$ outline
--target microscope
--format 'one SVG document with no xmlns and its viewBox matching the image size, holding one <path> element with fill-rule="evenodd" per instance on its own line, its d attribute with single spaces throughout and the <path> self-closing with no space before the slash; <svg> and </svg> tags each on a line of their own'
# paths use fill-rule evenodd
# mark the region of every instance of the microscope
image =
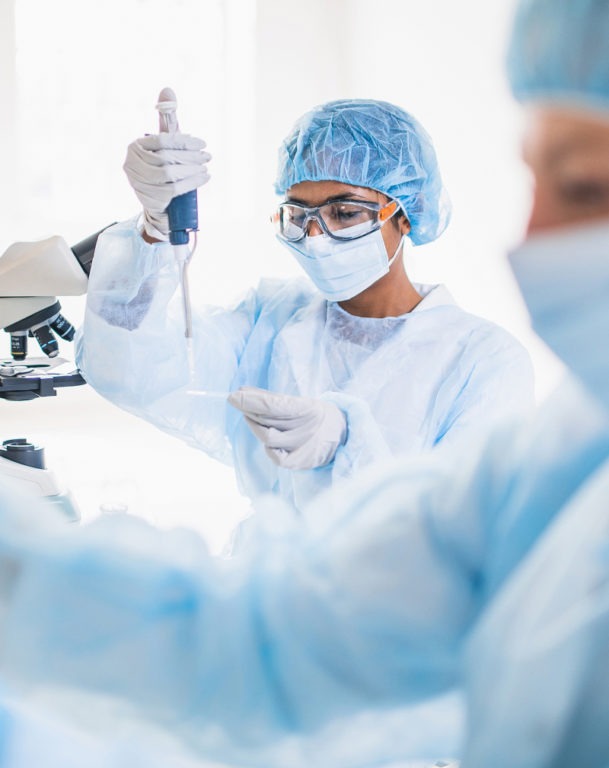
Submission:
<svg viewBox="0 0 609 768">
<path fill-rule="evenodd" d="M 16 242 L 0 255 L 0 327 L 10 334 L 10 359 L 0 358 L 0 398 L 20 401 L 57 395 L 58 389 L 82 385 L 86 383 L 74 363 L 59 357 L 59 347 L 56 336 L 68 341 L 73 340 L 75 329 L 62 314 L 57 296 L 75 296 L 85 294 L 96 242 L 103 229 L 70 248 L 59 235 L 35 242 Z M 46 468 L 43 448 L 21 437 L 4 440 L 0 446 L 0 476 L 9 477 L 58 506 L 69 520 L 78 521 L 80 515 L 70 493 L 59 484 L 51 471 Z M 39 356 L 28 356 L 28 346 L 34 340 L 43 354 Z"/>
</svg>

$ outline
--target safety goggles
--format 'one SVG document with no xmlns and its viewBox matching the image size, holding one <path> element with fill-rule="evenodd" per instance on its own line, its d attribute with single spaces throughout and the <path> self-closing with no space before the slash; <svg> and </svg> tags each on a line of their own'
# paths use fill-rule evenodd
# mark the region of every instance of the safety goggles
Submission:
<svg viewBox="0 0 609 768">
<path fill-rule="evenodd" d="M 296 242 L 304 238 L 307 233 L 309 222 L 316 221 L 324 233 L 335 240 L 354 240 L 365 236 L 378 229 L 399 210 L 399 202 L 392 200 L 383 206 L 372 202 L 362 202 L 345 199 L 338 199 L 310 208 L 297 203 L 287 202 L 281 203 L 272 218 L 278 235 L 286 241 Z"/>
</svg>

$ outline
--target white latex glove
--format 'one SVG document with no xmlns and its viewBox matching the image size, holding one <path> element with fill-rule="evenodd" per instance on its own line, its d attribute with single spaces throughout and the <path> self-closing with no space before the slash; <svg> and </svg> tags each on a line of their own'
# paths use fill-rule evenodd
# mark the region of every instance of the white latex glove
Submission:
<svg viewBox="0 0 609 768">
<path fill-rule="evenodd" d="M 243 387 L 229 394 L 228 402 L 244 413 L 246 421 L 254 434 L 263 444 L 268 455 L 277 465 L 289 469 L 310 469 L 323 466 L 331 462 L 339 446 L 346 441 L 347 423 L 344 413 L 333 403 L 313 398 L 291 396 L 253 387 Z"/>
<path fill-rule="evenodd" d="M 123 168 L 129 181 L 144 209 L 144 229 L 149 236 L 161 240 L 168 240 L 168 220 L 165 211 L 171 200 L 175 197 L 200 187 L 210 179 L 206 165 L 211 157 L 204 149 L 206 144 L 203 140 L 186 134 L 176 133 L 161 133 L 140 138 L 129 145 L 125 162 Z"/>
</svg>

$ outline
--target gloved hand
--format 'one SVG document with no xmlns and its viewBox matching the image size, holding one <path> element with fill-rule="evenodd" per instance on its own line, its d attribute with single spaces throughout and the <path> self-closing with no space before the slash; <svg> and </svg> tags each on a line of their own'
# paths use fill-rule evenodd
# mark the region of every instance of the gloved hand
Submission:
<svg viewBox="0 0 609 768">
<path fill-rule="evenodd" d="M 144 229 L 150 237 L 161 240 L 167 240 L 169 232 L 168 219 L 165 210 L 173 198 L 202 186 L 210 179 L 206 165 L 211 158 L 210 154 L 204 151 L 206 144 L 203 140 L 186 134 L 176 133 L 161 133 L 140 138 L 129 145 L 125 162 L 123 167 L 129 181 L 144 209 Z"/>
<path fill-rule="evenodd" d="M 344 413 L 333 403 L 314 398 L 292 396 L 252 387 L 243 387 L 229 394 L 228 402 L 244 413 L 247 422 L 254 435 L 264 444 L 266 452 L 277 465 L 289 469 L 310 469 L 323 466 L 331 462 L 339 446 L 346 441 L 347 423 Z"/>
</svg>

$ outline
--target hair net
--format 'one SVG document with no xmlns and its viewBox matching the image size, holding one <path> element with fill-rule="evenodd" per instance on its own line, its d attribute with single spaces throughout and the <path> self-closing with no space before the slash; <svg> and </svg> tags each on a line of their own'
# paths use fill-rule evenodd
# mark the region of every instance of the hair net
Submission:
<svg viewBox="0 0 609 768">
<path fill-rule="evenodd" d="M 516 14 L 507 61 L 508 72 L 515 97 L 521 100 L 546 100 L 609 110 L 609 0 L 521 0 Z"/>
<path fill-rule="evenodd" d="M 399 201 L 411 225 L 410 238 L 414 244 L 423 244 L 434 240 L 443 232 L 449 222 L 451 206 L 443 185 L 433 145 L 426 131 L 414 118 L 400 108 L 386 102 L 371 100 L 337 100 L 314 108 L 299 119 L 280 149 L 278 174 L 275 189 L 280 196 L 293 185 L 305 181 L 331 180 L 377 190 Z"/>
</svg>

